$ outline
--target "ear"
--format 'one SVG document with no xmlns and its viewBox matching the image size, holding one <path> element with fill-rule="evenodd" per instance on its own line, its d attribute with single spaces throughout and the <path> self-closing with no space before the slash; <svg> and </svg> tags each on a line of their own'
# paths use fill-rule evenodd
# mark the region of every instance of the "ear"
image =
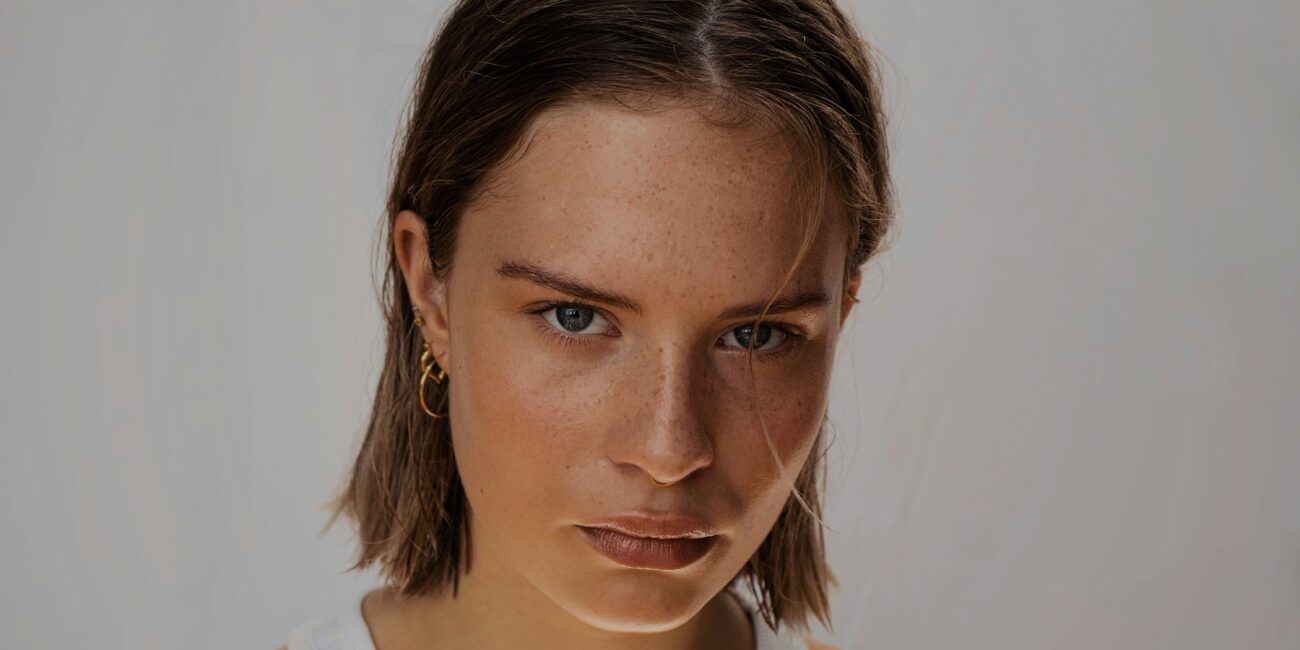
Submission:
<svg viewBox="0 0 1300 650">
<path fill-rule="evenodd" d="M 854 269 L 851 273 L 848 283 L 845 289 L 846 293 L 855 298 L 861 282 L 862 274 L 860 267 Z M 841 328 L 856 303 L 847 296 L 842 296 L 841 306 L 840 324 Z"/>
<path fill-rule="evenodd" d="M 399 213 L 394 220 L 392 230 L 394 251 L 403 276 L 412 306 L 418 310 L 423 322 L 420 329 L 423 339 L 429 343 L 438 364 L 445 372 L 449 367 L 449 322 L 446 278 L 436 275 L 428 255 L 429 246 L 424 220 L 409 209 Z"/>
</svg>

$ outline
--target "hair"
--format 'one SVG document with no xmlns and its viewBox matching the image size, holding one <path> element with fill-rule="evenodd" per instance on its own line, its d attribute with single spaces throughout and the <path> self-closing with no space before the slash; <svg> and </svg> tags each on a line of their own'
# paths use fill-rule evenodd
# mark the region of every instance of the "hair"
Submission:
<svg viewBox="0 0 1300 650">
<path fill-rule="evenodd" d="M 390 237 L 394 218 L 409 209 L 424 221 L 433 271 L 443 278 L 449 272 L 460 218 L 519 142 L 532 118 L 546 108 L 582 101 L 617 103 L 625 108 L 688 105 L 717 126 L 765 125 L 776 128 L 796 152 L 795 187 L 806 189 L 795 200 L 807 222 L 796 258 L 768 308 L 798 269 L 826 218 L 842 219 L 847 228 L 844 280 L 882 248 L 894 212 L 879 72 L 872 50 L 832 0 L 462 0 L 454 5 L 423 56 L 395 148 L 381 245 L 387 247 L 386 269 L 379 299 L 386 323 L 386 350 L 365 436 L 343 488 L 332 501 L 328 529 L 341 514 L 352 520 L 360 542 L 354 570 L 375 565 L 402 597 L 451 586 L 454 594 L 462 571 L 470 570 L 469 506 L 453 452 L 450 418 L 430 418 L 419 405 L 419 363 L 423 342 Z M 747 578 L 762 617 L 774 630 L 781 624 L 807 631 L 810 614 L 829 627 L 828 588 L 839 585 L 825 560 L 819 494 L 825 486 L 823 416 L 815 443 L 774 526 L 732 583 Z M 447 406 L 448 381 L 431 386 L 433 409 Z M 779 467 L 780 463 L 759 410 L 765 439 Z M 749 372 L 753 382 L 753 336 L 749 345 Z"/>
</svg>

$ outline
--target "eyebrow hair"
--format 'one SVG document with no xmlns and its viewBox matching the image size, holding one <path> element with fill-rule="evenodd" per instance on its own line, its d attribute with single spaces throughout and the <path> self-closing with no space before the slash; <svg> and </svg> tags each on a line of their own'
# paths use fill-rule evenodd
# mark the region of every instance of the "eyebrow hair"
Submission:
<svg viewBox="0 0 1300 650">
<path fill-rule="evenodd" d="M 495 271 L 503 277 L 522 279 L 582 299 L 623 308 L 643 316 L 643 309 L 636 301 L 624 295 L 588 286 L 560 272 L 545 269 L 535 264 L 514 260 L 501 262 Z M 831 305 L 831 298 L 820 290 L 808 290 L 774 300 L 767 314 L 773 314 L 797 311 Z M 720 315 L 725 319 L 760 316 L 767 303 L 766 299 L 728 308 Z"/>
</svg>

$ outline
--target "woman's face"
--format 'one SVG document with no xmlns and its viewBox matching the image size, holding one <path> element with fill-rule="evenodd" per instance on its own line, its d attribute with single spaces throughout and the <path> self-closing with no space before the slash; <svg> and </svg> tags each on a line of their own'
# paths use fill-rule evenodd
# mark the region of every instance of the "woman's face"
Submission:
<svg viewBox="0 0 1300 650">
<path fill-rule="evenodd" d="M 773 309 L 757 332 L 749 327 L 794 260 L 803 226 L 791 207 L 790 158 L 779 140 L 754 130 L 722 131 L 684 107 L 639 114 L 592 103 L 549 109 L 529 126 L 526 150 L 505 162 L 493 186 L 464 213 L 446 285 L 426 274 L 407 281 L 426 323 L 423 329 L 450 381 L 449 408 L 457 462 L 472 511 L 473 571 L 483 571 L 520 592 L 539 594 L 591 626 L 613 631 L 656 631 L 677 627 L 693 616 L 737 574 L 777 520 L 822 422 L 837 335 L 851 304 L 843 297 L 844 225 L 828 219 L 807 258 L 780 296 L 794 310 Z M 628 514 L 688 518 L 714 537 L 704 542 L 638 543 L 587 529 Z M 416 233 L 424 246 L 420 221 L 408 211 L 398 219 L 398 235 Z M 745 351 L 752 335 L 757 396 L 751 388 Z M 606 555 L 592 539 L 604 539 L 634 557 Z M 757 411 L 762 410 L 780 470 L 765 439 Z"/>
</svg>

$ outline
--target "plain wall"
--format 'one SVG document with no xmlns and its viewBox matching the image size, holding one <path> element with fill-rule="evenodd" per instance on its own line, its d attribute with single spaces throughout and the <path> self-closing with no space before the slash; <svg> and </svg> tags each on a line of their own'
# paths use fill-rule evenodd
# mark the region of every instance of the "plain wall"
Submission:
<svg viewBox="0 0 1300 650">
<path fill-rule="evenodd" d="M 834 596 L 835 631 L 819 635 L 846 648 L 1300 648 L 1300 350 L 1300 33 L 1300 4 L 1289 2 L 929 2 L 874 0 L 846 4 L 884 54 L 901 211 L 892 249 L 872 263 L 836 369 L 828 544 L 842 588 Z M 282 644 L 292 626 L 351 603 L 376 577 L 345 573 L 354 540 L 345 524 L 318 538 L 327 499 L 354 454 L 377 374 L 380 329 L 370 264 L 393 137 L 414 68 L 446 4 L 402 2 L 4 2 L 0 6 L 0 267 L 4 312 L 0 475 L 0 647 L 251 648 Z"/>
</svg>

